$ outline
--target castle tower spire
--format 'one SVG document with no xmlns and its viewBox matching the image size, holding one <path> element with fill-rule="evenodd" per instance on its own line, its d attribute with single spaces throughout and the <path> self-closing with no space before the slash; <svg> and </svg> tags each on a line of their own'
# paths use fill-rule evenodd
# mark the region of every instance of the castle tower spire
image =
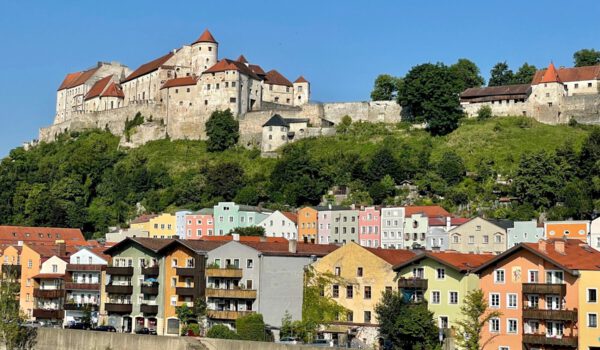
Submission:
<svg viewBox="0 0 600 350">
<path fill-rule="evenodd" d="M 216 64 L 218 61 L 218 43 L 207 28 L 192 45 L 191 63 L 193 72 L 196 76 L 200 76 L 202 72 Z"/>
<path fill-rule="evenodd" d="M 544 74 L 542 78 L 541 83 L 557 83 L 561 82 L 557 71 L 553 63 L 551 62 Z"/>
</svg>

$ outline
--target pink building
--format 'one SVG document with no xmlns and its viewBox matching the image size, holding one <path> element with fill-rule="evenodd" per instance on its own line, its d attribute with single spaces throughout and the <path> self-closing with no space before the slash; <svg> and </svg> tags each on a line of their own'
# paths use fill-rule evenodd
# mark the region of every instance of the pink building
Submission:
<svg viewBox="0 0 600 350">
<path fill-rule="evenodd" d="M 374 207 L 366 207 L 360 209 L 359 214 L 358 226 L 359 232 L 359 241 L 361 246 L 370 247 L 380 247 L 381 237 L 380 228 L 381 224 L 380 217 L 380 210 Z"/>
<path fill-rule="evenodd" d="M 214 232 L 213 208 L 206 208 L 199 211 L 193 212 L 185 216 L 186 223 L 185 228 L 185 239 L 200 239 L 206 236 L 213 236 Z"/>
</svg>

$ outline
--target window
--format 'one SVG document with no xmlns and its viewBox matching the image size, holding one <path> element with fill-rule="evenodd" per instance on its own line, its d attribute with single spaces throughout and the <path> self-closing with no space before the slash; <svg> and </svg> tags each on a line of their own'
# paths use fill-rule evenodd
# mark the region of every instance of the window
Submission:
<svg viewBox="0 0 600 350">
<path fill-rule="evenodd" d="M 247 259 L 247 264 L 246 264 L 249 269 L 253 268 L 253 259 Z"/>
<path fill-rule="evenodd" d="M 489 329 L 491 333 L 498 333 L 500 330 L 500 319 L 498 318 L 491 318 L 489 321 Z"/>
<path fill-rule="evenodd" d="M 350 285 L 346 287 L 346 298 L 348 299 L 352 299 L 353 297 L 353 287 L 354 286 Z"/>
<path fill-rule="evenodd" d="M 370 323 L 371 321 L 371 311 L 364 311 L 364 323 Z"/>
<path fill-rule="evenodd" d="M 454 235 L 452 238 L 453 243 L 456 244 L 460 243 L 460 239 L 459 235 Z"/>
<path fill-rule="evenodd" d="M 178 267 L 178 260 L 175 258 L 173 258 L 172 261 L 172 267 Z"/>
<path fill-rule="evenodd" d="M 347 314 L 347 321 L 349 322 L 353 322 L 353 312 L 351 311 L 350 310 Z"/>
<path fill-rule="evenodd" d="M 32 268 L 32 260 L 30 259 L 28 259 L 27 267 L 30 269 Z"/>
<path fill-rule="evenodd" d="M 501 284 L 505 283 L 505 271 L 502 269 L 498 270 L 495 270 L 494 273 L 494 283 L 498 283 Z"/>
<path fill-rule="evenodd" d="M 546 271 L 546 283 L 553 284 L 559 284 L 563 283 L 563 271 L 549 270 L 551 271 Z"/>
<path fill-rule="evenodd" d="M 591 88 L 592 87 L 592 83 L 590 81 L 587 85 L 588 88 Z"/>
<path fill-rule="evenodd" d="M 587 316 L 587 326 L 591 328 L 597 328 L 597 314 L 595 313 L 588 313 Z"/>
<path fill-rule="evenodd" d="M 363 275 L 363 269 L 362 267 L 358 267 L 357 270 L 357 277 L 362 277 Z"/>
<path fill-rule="evenodd" d="M 468 244 L 474 244 L 475 242 L 475 237 L 472 235 L 470 235 L 468 239 Z"/>
<path fill-rule="evenodd" d="M 490 293 L 490 307 L 495 308 L 500 308 L 500 294 L 498 293 Z"/>
<path fill-rule="evenodd" d="M 340 276 L 341 274 L 341 268 L 339 267 L 335 267 L 335 276 Z"/>
<path fill-rule="evenodd" d="M 58 271 L 58 265 L 54 264 L 52 266 L 52 271 L 53 273 L 57 273 Z"/>
<path fill-rule="evenodd" d="M 332 297 L 334 298 L 338 298 L 339 296 L 339 286 L 337 285 L 333 285 L 332 288 Z"/>
<path fill-rule="evenodd" d="M 177 282 L 177 278 L 176 277 L 172 277 L 171 282 L 171 287 L 176 287 Z"/>
<path fill-rule="evenodd" d="M 431 294 L 431 303 L 434 304 L 440 304 L 440 302 L 441 296 L 440 291 L 432 291 Z"/>
<path fill-rule="evenodd" d="M 487 235 L 483 235 L 483 244 L 488 244 L 489 242 L 489 236 Z"/>
<path fill-rule="evenodd" d="M 175 296 L 171 296 L 170 303 L 171 306 L 176 306 L 177 302 L 177 298 L 179 297 Z"/>
<path fill-rule="evenodd" d="M 518 305 L 518 297 L 516 293 L 508 293 L 507 296 L 507 307 L 511 309 L 516 309 Z"/>
<path fill-rule="evenodd" d="M 575 89 L 578 89 L 579 85 L 578 83 L 575 83 L 574 86 Z"/>
<path fill-rule="evenodd" d="M 518 325 L 518 320 L 516 319 L 507 319 L 507 333 L 511 334 L 515 334 L 517 333 Z"/>
<path fill-rule="evenodd" d="M 364 299 L 371 299 L 371 286 L 365 286 L 364 289 Z"/>
<path fill-rule="evenodd" d="M 449 304 L 456 305 L 458 304 L 458 292 L 454 291 L 450 291 L 449 294 Z"/>
<path fill-rule="evenodd" d="M 535 270 L 529 270 L 528 278 L 528 282 L 531 283 L 538 283 L 539 279 L 539 271 Z"/>
<path fill-rule="evenodd" d="M 502 235 L 498 234 L 496 236 L 495 234 L 494 240 L 496 244 L 502 243 Z"/>
</svg>

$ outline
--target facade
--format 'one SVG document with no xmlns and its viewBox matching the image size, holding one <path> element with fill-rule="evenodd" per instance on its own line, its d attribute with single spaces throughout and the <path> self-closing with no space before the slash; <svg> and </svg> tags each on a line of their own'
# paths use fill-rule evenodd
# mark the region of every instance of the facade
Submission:
<svg viewBox="0 0 600 350">
<path fill-rule="evenodd" d="M 32 315 L 36 320 L 47 324 L 58 325 L 62 325 L 64 316 L 65 288 L 64 279 L 67 262 L 61 258 L 56 256 L 52 256 L 42 263 L 38 274 L 32 277 L 33 281 L 33 288 L 34 306 Z"/>
<path fill-rule="evenodd" d="M 381 214 L 379 209 L 374 207 L 366 207 L 359 210 L 358 226 L 359 234 L 359 241 L 361 246 L 372 247 L 376 248 L 380 247 L 381 237 L 381 221 L 380 216 Z"/>
<path fill-rule="evenodd" d="M 297 225 L 298 217 L 296 214 L 289 212 L 280 212 L 278 210 L 272 213 L 259 223 L 265 230 L 265 237 L 281 237 L 287 239 L 291 239 L 298 240 L 298 232 Z"/>
<path fill-rule="evenodd" d="M 176 221 L 176 236 L 181 239 L 185 239 L 186 237 L 186 225 L 187 219 L 186 221 L 186 216 L 192 212 L 190 210 L 182 209 L 184 210 L 179 210 L 175 213 Z"/>
<path fill-rule="evenodd" d="M 382 248 L 399 249 L 404 247 L 403 240 L 404 230 L 405 210 L 401 207 L 388 207 L 386 208 L 381 208 L 381 216 L 380 220 L 381 224 L 381 244 Z"/>
<path fill-rule="evenodd" d="M 309 119 L 303 118 L 284 118 L 278 114 L 274 114 L 262 127 L 262 134 L 261 151 L 265 153 L 274 151 L 283 146 L 296 140 L 304 138 L 308 136 L 308 125 Z M 288 100 L 292 97 L 290 96 L 285 99 Z"/>
<path fill-rule="evenodd" d="M 315 208 L 306 206 L 298 210 L 298 240 L 305 243 L 317 243 L 318 231 L 318 212 Z M 600 236 L 600 230 L 599 233 Z"/>
<path fill-rule="evenodd" d="M 539 241 L 539 240 L 544 238 L 544 231 L 543 227 L 538 227 L 536 220 L 532 220 L 528 221 L 515 221 L 512 227 L 507 229 L 507 248 L 510 248 L 519 244 L 520 243 L 527 243 L 525 242 L 534 243 Z"/>
<path fill-rule="evenodd" d="M 235 228 L 256 226 L 272 213 L 272 211 L 263 209 L 259 207 L 240 205 L 233 202 L 220 202 L 214 206 L 214 217 L 215 235 L 221 236 L 231 233 Z"/>
<path fill-rule="evenodd" d="M 182 238 L 180 235 L 180 238 L 184 239 L 200 239 L 206 236 L 214 236 L 214 225 L 213 208 L 206 208 L 195 212 L 191 212 L 185 215 L 185 226 L 184 230 L 185 234 Z"/>
<path fill-rule="evenodd" d="M 591 221 L 590 228 L 590 237 L 588 243 L 590 246 L 597 250 L 600 250 L 600 217 L 597 218 Z"/>
<path fill-rule="evenodd" d="M 426 239 L 425 250 L 444 251 L 448 250 L 449 244 L 449 231 L 460 225 L 461 225 L 469 221 L 469 219 L 452 217 L 435 217 L 429 218 L 428 223 L 429 227 L 426 235 Z"/>
<path fill-rule="evenodd" d="M 177 236 L 176 228 L 177 224 L 176 216 L 168 213 L 163 213 L 159 215 L 153 215 L 143 216 L 133 221 L 130 225 L 131 229 L 135 229 L 148 232 L 148 238 L 172 238 Z"/>
<path fill-rule="evenodd" d="M 359 242 L 358 235 L 358 210 L 345 207 L 327 206 L 329 207 L 318 207 L 318 223 L 319 227 L 318 231 L 319 239 L 319 244 L 341 243 L 343 244 L 351 242 Z"/>
<path fill-rule="evenodd" d="M 449 250 L 465 253 L 488 253 L 499 254 L 505 251 L 507 247 L 506 229 L 481 218 L 477 217 L 449 231 Z"/>
<path fill-rule="evenodd" d="M 429 218 L 421 213 L 416 213 L 405 218 L 403 231 L 404 235 L 404 240 L 403 244 L 405 249 L 425 248 L 426 244 L 426 236 L 429 230 Z"/>
<path fill-rule="evenodd" d="M 581 220 L 579 221 L 568 220 L 570 221 L 546 221 L 544 224 L 544 238 L 549 239 L 557 239 L 561 238 L 568 239 L 577 239 L 582 241 L 587 242 L 590 231 L 590 222 Z"/>
</svg>

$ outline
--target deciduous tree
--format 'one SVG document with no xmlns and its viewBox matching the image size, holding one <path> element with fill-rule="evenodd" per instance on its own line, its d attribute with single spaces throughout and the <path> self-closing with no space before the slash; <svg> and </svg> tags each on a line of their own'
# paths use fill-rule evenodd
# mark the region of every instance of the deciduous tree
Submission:
<svg viewBox="0 0 600 350">
<path fill-rule="evenodd" d="M 484 349 L 487 342 L 483 344 L 481 343 L 482 331 L 490 319 L 501 316 L 500 311 L 490 311 L 482 290 L 478 289 L 470 292 L 465 296 L 461 310 L 461 318 L 457 321 L 458 329 L 456 336 L 457 344 L 462 348 L 466 350 L 477 350 Z"/>
<path fill-rule="evenodd" d="M 507 85 L 511 84 L 514 80 L 514 76 L 512 71 L 506 62 L 498 62 L 491 70 L 490 74 L 490 78 L 488 86 L 498 86 Z"/>
<path fill-rule="evenodd" d="M 574 53 L 573 58 L 575 67 L 589 66 L 596 65 L 600 64 L 600 51 L 593 49 L 582 49 Z"/>
<path fill-rule="evenodd" d="M 234 117 L 230 109 L 223 111 L 214 111 L 206 123 L 206 131 L 208 139 L 207 142 L 207 150 L 211 152 L 216 152 L 223 151 L 232 147 L 237 144 L 239 137 L 239 123 Z"/>
<path fill-rule="evenodd" d="M 377 77 L 375 81 L 373 90 L 371 93 L 371 99 L 374 101 L 390 101 L 395 99 L 398 91 L 398 87 L 400 83 L 400 79 L 387 74 L 382 74 Z"/>
</svg>

